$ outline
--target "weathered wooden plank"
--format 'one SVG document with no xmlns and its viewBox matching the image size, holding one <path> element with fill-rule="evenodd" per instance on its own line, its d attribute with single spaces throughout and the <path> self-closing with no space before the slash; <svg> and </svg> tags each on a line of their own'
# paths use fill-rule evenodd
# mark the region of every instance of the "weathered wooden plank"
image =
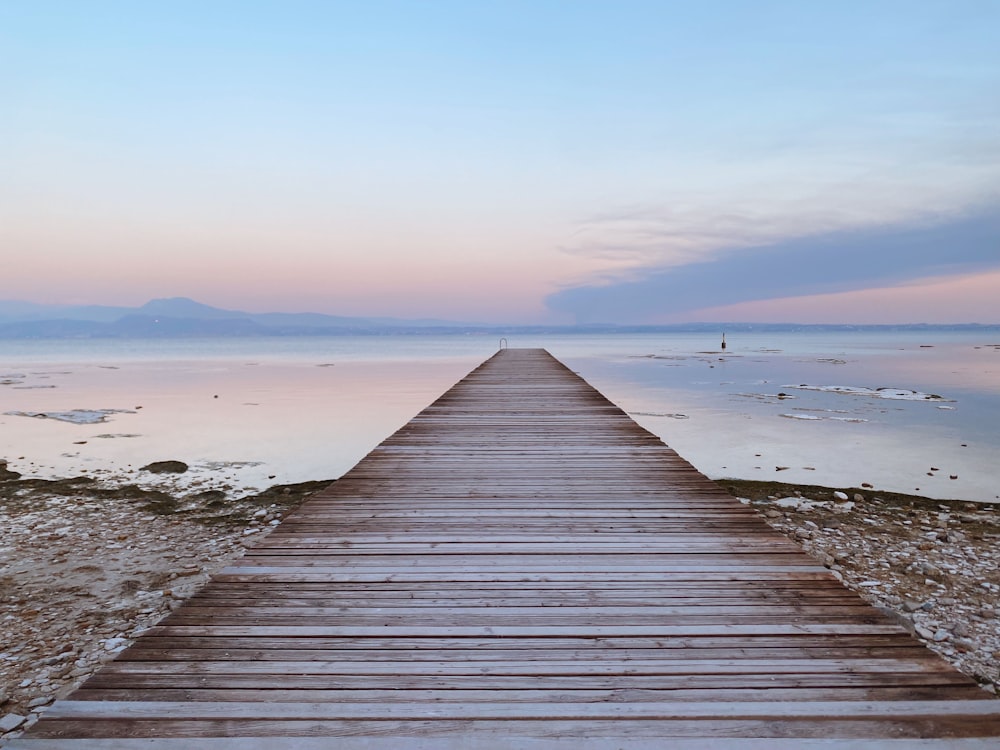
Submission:
<svg viewBox="0 0 1000 750">
<path fill-rule="evenodd" d="M 598 618 L 606 623 L 608 617 L 616 616 L 624 620 L 643 618 L 666 618 L 688 616 L 693 620 L 708 617 L 727 617 L 742 620 L 747 617 L 789 617 L 815 614 L 829 616 L 837 614 L 871 616 L 871 609 L 862 602 L 838 602 L 832 605 L 794 603 L 782 606 L 771 602 L 766 607 L 744 602 L 714 605 L 693 601 L 687 604 L 667 605 L 649 604 L 639 607 L 622 604 L 604 608 L 598 604 L 579 606 L 557 602 L 544 602 L 536 605 L 522 602 L 476 606 L 465 603 L 453 603 L 444 614 L 456 620 L 466 617 L 512 617 L 529 616 L 534 618 L 552 616 L 584 623 Z M 190 617 L 217 617 L 228 613 L 237 617 L 292 617 L 305 623 L 314 619 L 347 617 L 361 619 L 376 617 L 433 617 L 433 613 L 407 604 L 391 605 L 380 603 L 376 607 L 354 606 L 295 606 L 286 602 L 271 606 L 260 604 L 237 605 L 230 602 L 211 606 L 203 602 L 203 606 L 186 607 L 182 613 L 172 616 L 170 622 L 177 623 L 186 615 Z"/>
<path fill-rule="evenodd" d="M 350 608 L 357 615 L 365 609 L 397 614 L 400 609 L 413 610 L 418 617 L 430 616 L 444 607 L 455 607 L 473 613 L 487 610 L 498 613 L 517 609 L 532 610 L 546 609 L 570 613 L 583 609 L 600 614 L 637 610 L 638 614 L 653 615 L 672 609 L 679 614 L 683 609 L 694 615 L 699 604 L 704 606 L 703 614 L 719 614 L 728 611 L 741 615 L 794 611 L 799 613 L 828 614 L 832 608 L 871 616 L 871 610 L 856 600 L 833 597 L 762 597 L 750 602 L 733 597 L 709 597 L 700 602 L 694 595 L 679 597 L 654 597 L 630 596 L 631 592 L 619 595 L 607 590 L 592 591 L 584 589 L 571 591 L 564 599 L 554 598 L 547 592 L 540 592 L 534 596 L 505 596 L 503 592 L 490 591 L 484 592 L 468 591 L 451 599 L 435 591 L 433 596 L 420 596 L 421 592 L 383 591 L 371 596 L 321 596 L 294 598 L 292 591 L 281 597 L 245 596 L 221 594 L 213 598 L 204 597 L 190 603 L 184 612 L 203 615 L 212 610 L 225 608 L 282 610 L 291 614 L 322 614 L 322 610 L 344 612 Z"/>
<path fill-rule="evenodd" d="M 148 644 L 132 650 L 118 662 L 203 661 L 209 662 L 242 661 L 338 662 L 401 662 L 407 664 L 422 662 L 449 663 L 458 660 L 465 664 L 501 660 L 505 663 L 522 663 L 543 664 L 570 660 L 574 663 L 615 660 L 615 653 L 609 649 L 579 649 L 545 650 L 536 647 L 518 650 L 510 648 L 472 649 L 448 648 L 411 650 L 400 648 L 378 650 L 373 648 L 341 649 L 293 649 L 286 646 L 250 648 L 191 648 L 183 641 L 164 644 L 158 649 Z M 833 649 L 758 648 L 734 647 L 727 649 L 704 649 L 697 655 L 702 659 L 714 661 L 749 660 L 740 666 L 750 667 L 749 662 L 766 660 L 770 663 L 786 664 L 801 660 L 811 661 L 833 655 Z M 903 658 L 917 662 L 929 662 L 937 665 L 937 660 L 916 643 L 908 654 L 901 652 L 900 647 L 880 648 L 836 649 L 835 654 L 840 663 L 895 661 Z M 650 649 L 629 649 L 628 656 L 630 663 L 692 662 L 686 649 Z"/>
<path fill-rule="evenodd" d="M 940 660 L 929 656 L 921 659 L 877 658 L 854 659 L 817 657 L 806 659 L 717 659 L 649 660 L 639 657 L 630 659 L 624 668 L 619 657 L 602 660 L 545 660 L 530 658 L 518 660 L 435 661 L 410 659 L 354 661 L 343 660 L 329 661 L 248 660 L 244 662 L 200 660 L 191 662 L 164 661 L 155 663 L 118 660 L 103 669 L 106 676 L 154 673 L 158 675 L 181 674 L 230 674 L 235 671 L 248 675 L 356 675 L 395 675 L 407 672 L 421 675 L 528 676 L 532 675 L 577 676 L 596 674 L 640 676 L 696 674 L 700 675 L 753 674 L 818 674 L 841 673 L 861 674 L 941 672 L 944 668 Z"/>
<path fill-rule="evenodd" d="M 782 687 L 835 689 L 839 687 L 935 687 L 942 702 L 939 708 L 942 713 L 948 713 L 947 703 L 956 698 L 949 692 L 952 687 L 970 687 L 971 681 L 959 672 L 943 667 L 937 672 L 853 673 L 847 672 L 816 674 L 746 673 L 723 675 L 647 675 L 615 674 L 557 675 L 455 675 L 421 674 L 412 669 L 403 674 L 349 674 L 307 675 L 247 674 L 236 670 L 223 674 L 157 673 L 107 674 L 101 671 L 84 684 L 83 689 L 145 689 L 160 688 L 215 689 L 224 690 L 242 688 L 278 690 L 297 689 L 392 689 L 404 691 L 416 689 L 473 689 L 507 691 L 550 689 L 699 689 L 704 691 Z"/>
<path fill-rule="evenodd" d="M 937 686 L 902 687 L 898 686 L 825 686 L 817 688 L 797 687 L 716 688 L 709 691 L 703 689 L 609 688 L 495 690 L 454 689 L 291 689 L 277 690 L 272 687 L 253 689 L 160 688 L 142 689 L 80 689 L 74 693 L 74 700 L 115 701 L 162 701 L 325 702 L 341 703 L 350 702 L 375 703 L 424 702 L 435 704 L 446 703 L 494 702 L 498 701 L 542 704 L 588 702 L 615 703 L 666 702 L 702 702 L 709 696 L 716 702 L 773 701 L 866 701 L 939 700 L 940 690 Z M 951 686 L 949 690 L 956 699 L 980 700 L 982 691 L 974 686 L 961 687 Z"/>
<path fill-rule="evenodd" d="M 188 606 L 196 606 L 203 602 L 231 599 L 245 601 L 257 598 L 268 601 L 300 602 L 306 605 L 317 600 L 328 601 L 405 601 L 416 606 L 450 604 L 465 600 L 486 602 L 505 601 L 556 601 L 567 604 L 579 600 L 587 603 L 630 602 L 636 607 L 647 603 L 701 601 L 707 604 L 740 602 L 767 603 L 790 601 L 812 603 L 857 602 L 857 597 L 847 590 L 828 588 L 808 589 L 800 588 L 744 590 L 734 587 L 697 589 L 684 582 L 678 582 L 670 589 L 629 587 L 626 583 L 581 584 L 574 586 L 567 584 L 561 587 L 539 585 L 529 589 L 488 582 L 472 587 L 457 588 L 460 584 L 452 583 L 453 589 L 442 585 L 416 583 L 408 587 L 398 584 L 371 584 L 348 590 L 336 590 L 271 585 L 260 588 L 242 585 L 215 585 L 187 600 Z M 552 595 L 558 590 L 558 598 Z"/>
<path fill-rule="evenodd" d="M 616 733 L 583 737 L 535 737 L 508 733 L 503 736 L 470 740 L 471 734 L 455 737 L 428 737 L 417 734 L 398 734 L 390 736 L 362 736 L 338 737 L 335 745 L 340 750 L 494 750 L 650 750 L 649 738 L 625 738 Z M 670 738 L 670 749 L 675 750 L 926 750 L 945 747 L 955 750 L 995 750 L 994 739 L 950 738 L 945 746 L 933 739 L 818 738 L 808 737 L 780 738 L 757 738 L 727 737 L 718 739 L 700 738 Z M 21 739 L 7 745 L 12 750 L 149 750 L 188 750 L 192 747 L 190 739 L 162 737 L 134 739 L 103 738 L 97 739 Z M 206 750 L 330 750 L 329 737 L 268 737 L 246 735 L 235 738 L 199 736 L 196 747 Z"/>
<path fill-rule="evenodd" d="M 461 560 L 425 560 L 418 566 L 407 555 L 393 567 L 390 561 L 333 561 L 328 565 L 272 565 L 253 565 L 253 560 L 246 558 L 239 565 L 226 568 L 217 576 L 217 580 L 254 580 L 315 581 L 362 580 L 364 576 L 381 580 L 405 581 L 409 580 L 486 581 L 518 580 L 573 581 L 587 580 L 593 576 L 597 580 L 658 580 L 669 586 L 671 575 L 682 575 L 684 580 L 689 580 L 695 575 L 703 575 L 706 581 L 735 580 L 759 581 L 764 579 L 796 576 L 801 580 L 808 579 L 831 580 L 829 572 L 810 562 L 790 556 L 787 564 L 740 562 L 721 563 L 708 556 L 685 563 L 635 564 L 609 562 L 602 566 L 599 560 L 581 560 L 577 566 L 526 561 L 490 563 L 481 559 L 478 566 L 468 564 L 458 571 L 455 564 L 466 562 Z"/>
<path fill-rule="evenodd" d="M 705 738 L 722 739 L 732 737 L 857 739 L 886 736 L 901 738 L 924 739 L 930 722 L 936 735 L 948 738 L 942 747 L 955 747 L 950 743 L 957 738 L 980 738 L 990 727 L 991 717 L 974 720 L 962 713 L 937 713 L 931 716 L 878 717 L 874 719 L 839 717 L 832 718 L 808 716 L 779 719 L 770 717 L 710 718 L 701 717 L 669 719 L 621 716 L 604 719 L 562 718 L 554 711 L 555 717 L 540 719 L 463 719 L 312 719 L 290 720 L 241 717 L 226 719 L 173 718 L 112 720 L 98 718 L 62 721 L 54 718 L 34 726 L 32 736 L 38 738 L 72 736 L 106 738 L 185 737 L 193 739 L 205 737 L 314 737 L 339 738 L 357 736 L 404 737 L 408 736 L 477 738 L 479 742 L 494 740 L 508 741 L 513 737 L 557 738 L 605 736 L 609 738 L 642 738 L 648 743 L 676 738 Z M 620 747 L 616 739 L 608 747 Z"/>
<path fill-rule="evenodd" d="M 669 720 L 676 719 L 735 719 L 758 718 L 783 719 L 810 717 L 823 720 L 840 717 L 865 721 L 933 715 L 940 706 L 939 701 L 896 701 L 889 703 L 862 701 L 805 701 L 797 702 L 749 701 L 737 702 L 680 702 L 616 703 L 599 702 L 561 703 L 556 708 L 530 703 L 478 702 L 471 706 L 452 704 L 430 706 L 425 703 L 406 703 L 393 706 L 393 718 L 398 719 L 563 719 L 569 718 L 604 719 L 635 717 Z M 113 706 L 115 719 L 141 718 L 148 719 L 187 717 L 201 719 L 228 719 L 244 717 L 284 720 L 315 720 L 380 718 L 386 716 L 382 703 L 270 703 L 263 705 L 253 702 L 134 701 L 122 701 Z M 110 718 L 109 707 L 96 702 L 66 700 L 53 707 L 46 717 L 61 720 L 95 717 Z M 972 721 L 982 716 L 993 717 L 998 709 L 992 700 L 957 700 L 948 704 L 952 713 Z"/>
<path fill-rule="evenodd" d="M 145 632 L 150 635 L 181 637 L 211 635 L 218 637 L 262 636 L 275 637 L 388 637 L 419 638 L 494 637 L 499 638 L 522 637 L 548 638 L 571 637 L 596 639 L 624 637 L 654 638 L 712 636 L 779 636 L 822 635 L 833 637 L 844 635 L 897 635 L 906 633 L 900 626 L 880 620 L 885 624 L 800 623 L 690 625 L 686 624 L 663 624 L 652 626 L 607 626 L 593 625 L 536 627 L 528 625 L 516 626 L 441 626 L 403 625 L 379 627 L 270 625 L 264 626 L 240 625 L 192 626 L 161 624 Z M 873 619 L 882 617 L 873 611 Z"/>
</svg>

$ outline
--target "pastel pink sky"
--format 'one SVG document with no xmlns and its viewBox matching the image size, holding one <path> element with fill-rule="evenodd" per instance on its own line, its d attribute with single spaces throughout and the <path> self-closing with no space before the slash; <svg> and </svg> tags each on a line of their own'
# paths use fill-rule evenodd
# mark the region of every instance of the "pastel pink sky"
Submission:
<svg viewBox="0 0 1000 750">
<path fill-rule="evenodd" d="M 581 3 L 571 0 L 470 3 L 465 0 L 277 3 L 236 1 L 150 3 L 37 1 L 0 4 L 0 300 L 137 306 L 152 298 L 183 296 L 230 309 L 519 323 L 814 320 L 829 322 L 1000 322 L 1000 246 L 990 233 L 1000 212 L 1000 59 L 995 52 L 1000 5 L 963 0 L 946 3 L 659 2 Z M 762 260 L 739 304 L 725 304 L 710 273 L 686 285 L 692 266 L 716 263 L 733 273 L 748 256 Z M 863 231 L 866 251 L 844 246 L 852 272 L 825 286 L 836 258 L 831 243 Z M 795 241 L 802 252 L 766 267 L 775 250 Z M 644 281 L 655 281 L 639 310 L 629 290 Z M 920 247 L 877 243 L 884 228 Z M 815 272 L 786 273 L 803 258 L 815 260 Z M 937 244 L 919 239 L 926 226 Z"/>
<path fill-rule="evenodd" d="M 1000 320 L 1000 270 L 982 274 L 936 279 L 921 279 L 899 286 L 839 293 L 758 301 L 698 310 L 682 317 L 710 322 L 749 321 L 864 324 L 872 322 L 898 324 L 932 321 L 938 323 L 959 323 Z"/>
</svg>

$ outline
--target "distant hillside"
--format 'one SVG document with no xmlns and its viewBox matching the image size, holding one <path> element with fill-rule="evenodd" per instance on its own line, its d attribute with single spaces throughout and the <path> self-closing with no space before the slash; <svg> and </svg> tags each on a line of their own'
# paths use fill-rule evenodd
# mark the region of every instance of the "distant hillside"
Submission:
<svg viewBox="0 0 1000 750">
<path fill-rule="evenodd" d="M 187 298 L 154 299 L 138 308 L 95 306 L 59 306 L 0 300 L 0 338 L 138 338 L 161 337 L 321 335 L 352 333 L 403 331 L 432 328 L 465 328 L 464 324 L 441 320 L 415 320 L 337 316 L 314 313 L 272 313 L 258 314 L 212 307 Z"/>
<path fill-rule="evenodd" d="M 443 320 L 337 316 L 315 313 L 253 313 L 217 308 L 186 298 L 154 299 L 139 307 L 83 306 L 61 306 L 0 300 L 0 339 L 144 338 L 294 336 L 364 334 L 368 335 L 476 332 L 510 334 L 689 332 L 765 332 L 770 331 L 959 330 L 1000 331 L 1000 326 L 972 324 L 960 325 L 813 325 L 750 323 L 692 323 L 673 325 L 592 325 L 580 326 L 543 325 L 482 325 Z"/>
</svg>

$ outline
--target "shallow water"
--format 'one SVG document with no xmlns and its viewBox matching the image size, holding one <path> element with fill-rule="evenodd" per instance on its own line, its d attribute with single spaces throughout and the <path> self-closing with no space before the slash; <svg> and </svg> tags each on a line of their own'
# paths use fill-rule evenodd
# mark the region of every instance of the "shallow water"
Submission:
<svg viewBox="0 0 1000 750">
<path fill-rule="evenodd" d="M 0 342 L 0 456 L 25 475 L 47 477 L 85 473 L 152 478 L 136 470 L 152 460 L 179 459 L 193 466 L 181 484 L 241 489 L 338 476 L 496 349 L 496 336 L 350 336 L 322 338 Z M 1000 446 L 1000 335 L 980 332 L 810 333 L 729 334 L 727 350 L 700 334 L 633 334 L 509 336 L 510 346 L 544 346 L 709 476 L 777 480 L 849 487 L 867 482 L 880 489 L 966 499 L 995 500 L 1000 494 L 995 470 Z M 22 413 L 66 413 L 75 409 L 103 416 L 103 421 L 80 423 Z M 886 398 L 892 391 L 919 392 L 916 398 Z"/>
<path fill-rule="evenodd" d="M 946 498 L 996 500 L 1000 494 L 995 468 L 1000 452 L 1000 351 L 989 336 L 922 332 L 842 334 L 809 332 L 730 337 L 727 351 L 701 347 L 689 337 L 653 343 L 642 355 L 566 357 L 566 361 L 651 430 L 712 478 L 733 477 L 855 487 L 867 482 L 881 489 Z M 878 398 L 865 391 L 894 395 L 879 389 L 896 389 L 939 398 Z M 645 342 L 633 341 L 634 351 Z"/>
</svg>

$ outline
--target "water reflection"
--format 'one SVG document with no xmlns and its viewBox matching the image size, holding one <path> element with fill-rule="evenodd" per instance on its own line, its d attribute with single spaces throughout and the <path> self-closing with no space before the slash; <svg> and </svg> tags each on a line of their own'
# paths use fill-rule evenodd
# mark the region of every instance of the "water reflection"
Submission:
<svg viewBox="0 0 1000 750">
<path fill-rule="evenodd" d="M 856 487 L 866 482 L 884 489 L 943 498 L 999 499 L 992 468 L 1000 451 L 1000 383 L 994 374 L 1000 351 L 967 343 L 939 342 L 932 346 L 902 345 L 883 337 L 880 347 L 840 347 L 835 340 L 783 341 L 781 348 L 767 352 L 755 342 L 752 351 L 740 351 L 736 344 L 726 354 L 695 351 L 673 342 L 610 357 L 568 357 L 566 362 L 644 425 L 712 478 L 734 477 Z M 898 398 L 873 398 L 873 394 L 898 394 Z M 902 398 L 915 392 L 929 397 Z M 677 421 L 678 412 L 688 419 Z"/>
<path fill-rule="evenodd" d="M 221 482 L 239 488 L 337 477 L 497 349 L 495 336 L 347 336 L 328 339 L 228 340 L 148 342 L 1 342 L 4 365 L 0 369 L 0 454 L 19 472 L 38 477 L 132 473 L 151 461 L 179 458 L 192 466 L 187 482 Z M 622 334 L 509 336 L 511 347 L 545 347 L 711 477 L 730 476 L 849 486 L 867 482 L 888 490 L 991 500 L 999 494 L 991 472 L 1000 449 L 1000 348 L 973 334 L 887 333 L 857 335 L 778 333 L 728 336 L 726 352 L 712 350 L 720 342 L 702 334 Z M 110 410 L 102 423 L 84 425 L 8 413 L 66 412 Z M 864 393 L 881 387 L 936 395 L 947 401 L 875 399 Z"/>
<path fill-rule="evenodd" d="M 60 374 L 55 391 L 0 391 L 0 450 L 19 472 L 42 477 L 94 473 L 96 469 L 127 474 L 152 461 L 179 458 L 193 467 L 188 481 L 216 472 L 220 481 L 236 486 L 261 486 L 339 476 L 466 373 L 477 361 L 449 359 L 425 361 L 340 362 L 333 367 L 302 363 L 126 363 L 113 370 L 88 366 Z M 79 424 L 7 414 L 12 411 L 35 412 L 71 410 L 113 410 L 101 424 Z M 52 375 L 42 370 L 33 377 L 44 378 Z"/>
</svg>

